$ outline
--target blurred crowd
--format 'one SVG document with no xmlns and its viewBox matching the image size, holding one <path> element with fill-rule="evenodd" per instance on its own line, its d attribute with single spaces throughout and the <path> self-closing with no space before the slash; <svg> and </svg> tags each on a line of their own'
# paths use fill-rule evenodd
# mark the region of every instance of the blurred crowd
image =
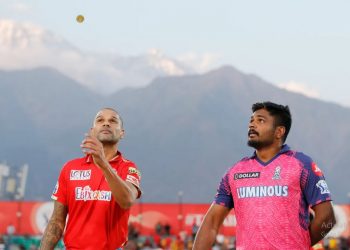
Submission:
<svg viewBox="0 0 350 250">
<path fill-rule="evenodd" d="M 191 232 L 187 232 L 183 231 L 178 234 L 172 233 L 172 227 L 168 224 L 157 223 L 155 227 L 154 232 L 150 235 L 141 235 L 137 227 L 132 224 L 129 227 L 129 241 L 123 249 L 126 250 L 191 250 L 192 248 L 194 239 L 198 230 L 198 226 L 194 223 L 192 226 Z M 8 235 L 0 236 L 0 250 L 37 250 L 40 244 L 41 236 L 30 236 Z M 310 249 L 317 250 L 350 250 L 350 237 L 348 238 L 327 238 L 321 243 Z M 219 234 L 216 239 L 216 241 L 211 250 L 231 250 L 235 249 L 235 242 L 236 240 L 234 236 L 228 237 Z M 58 250 L 65 249 L 62 241 L 60 241 L 55 249 Z"/>
<path fill-rule="evenodd" d="M 190 233 L 186 232 L 181 232 L 179 235 L 171 234 L 171 226 L 167 224 L 163 225 L 159 223 L 155 226 L 154 234 L 146 236 L 139 235 L 137 228 L 130 224 L 129 231 L 129 241 L 123 250 L 191 250 L 192 248 L 194 239 L 198 230 L 198 226 L 195 224 L 192 225 L 192 230 Z M 309 249 L 316 250 L 350 250 L 350 237 L 348 238 L 327 238 L 312 248 Z M 233 236 L 228 237 L 220 234 L 217 235 L 215 244 L 212 246 L 212 250 L 232 250 L 236 249 L 236 238 Z"/>
<path fill-rule="evenodd" d="M 165 224 L 157 223 L 153 234 L 145 236 L 146 235 L 140 235 L 137 228 L 132 225 L 129 226 L 129 240 L 127 244 L 124 248 L 124 250 L 188 250 L 192 249 L 194 239 L 199 228 L 198 225 L 194 224 L 192 226 L 191 233 L 183 231 L 178 234 L 173 234 L 172 231 L 171 225 Z M 218 235 L 217 240 L 215 244 L 212 249 L 215 250 L 224 250 L 235 249 L 235 237 L 225 237 L 222 235 Z"/>
</svg>

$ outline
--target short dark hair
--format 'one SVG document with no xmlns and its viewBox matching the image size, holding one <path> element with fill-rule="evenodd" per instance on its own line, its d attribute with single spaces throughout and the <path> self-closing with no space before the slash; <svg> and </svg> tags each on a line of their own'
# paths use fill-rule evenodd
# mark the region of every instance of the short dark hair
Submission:
<svg viewBox="0 0 350 250">
<path fill-rule="evenodd" d="M 115 109 L 111 107 L 103 107 L 105 108 L 101 108 L 100 111 L 105 110 L 110 110 L 116 113 L 118 116 L 121 123 L 121 127 L 123 130 L 124 126 L 124 122 L 119 112 Z"/>
<path fill-rule="evenodd" d="M 292 119 L 289 107 L 278 104 L 268 101 L 264 102 L 258 102 L 252 105 L 252 111 L 253 113 L 258 110 L 262 109 L 266 109 L 269 113 L 270 115 L 274 117 L 274 125 L 275 127 L 280 126 L 284 126 L 286 131 L 283 137 L 283 142 L 285 142 L 291 127 L 292 121 Z"/>
</svg>

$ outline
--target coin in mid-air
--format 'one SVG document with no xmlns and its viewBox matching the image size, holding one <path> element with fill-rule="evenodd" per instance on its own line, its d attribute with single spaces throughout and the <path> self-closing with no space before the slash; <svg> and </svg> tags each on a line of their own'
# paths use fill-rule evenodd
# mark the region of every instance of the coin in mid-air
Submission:
<svg viewBox="0 0 350 250">
<path fill-rule="evenodd" d="M 76 17 L 76 21 L 79 23 L 80 23 L 84 22 L 84 18 L 85 19 L 83 15 L 79 15 Z"/>
</svg>

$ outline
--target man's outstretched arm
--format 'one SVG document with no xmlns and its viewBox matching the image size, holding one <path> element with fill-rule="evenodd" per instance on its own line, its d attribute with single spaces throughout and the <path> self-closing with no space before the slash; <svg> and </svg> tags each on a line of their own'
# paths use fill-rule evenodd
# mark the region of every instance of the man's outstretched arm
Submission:
<svg viewBox="0 0 350 250">
<path fill-rule="evenodd" d="M 227 215 L 229 214 L 230 210 L 229 208 L 220 205 L 214 204 L 212 204 L 206 214 L 197 234 L 194 243 L 193 250 L 209 250 L 215 242 L 216 236 L 219 230 L 219 229 Z"/>
<path fill-rule="evenodd" d="M 53 250 L 58 242 L 61 238 L 63 234 L 65 226 L 67 213 L 67 207 L 62 204 L 62 203 L 55 201 L 54 204 L 54 210 L 51 218 L 45 230 L 39 249 L 42 250 Z"/>
<path fill-rule="evenodd" d="M 312 221 L 309 228 L 310 235 L 311 241 L 311 245 L 315 244 L 325 237 L 328 232 L 332 229 L 336 222 L 332 205 L 330 201 L 326 201 L 319 204 L 311 208 L 313 209 L 315 213 L 315 217 Z"/>
</svg>

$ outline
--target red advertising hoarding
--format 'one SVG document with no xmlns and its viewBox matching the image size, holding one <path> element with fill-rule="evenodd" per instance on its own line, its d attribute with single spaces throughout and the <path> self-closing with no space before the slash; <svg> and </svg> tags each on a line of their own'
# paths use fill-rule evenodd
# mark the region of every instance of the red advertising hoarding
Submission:
<svg viewBox="0 0 350 250">
<path fill-rule="evenodd" d="M 156 224 L 160 222 L 163 226 L 167 224 L 171 226 L 171 233 L 176 234 L 180 231 L 185 231 L 190 234 L 193 224 L 200 225 L 210 204 L 167 204 L 145 203 L 138 203 L 133 206 L 131 210 L 130 222 L 139 230 L 141 234 L 150 235 L 154 233 Z M 6 234 L 8 225 L 13 225 L 16 229 L 15 234 L 39 235 L 42 234 L 53 210 L 53 202 L 0 202 L 0 234 Z M 343 236 L 350 237 L 350 205 L 334 205 L 337 221 L 337 225 L 332 231 L 332 236 L 337 237 Z M 225 220 L 221 229 L 220 233 L 224 235 L 234 235 L 236 228 L 236 219 L 233 210 Z"/>
</svg>

